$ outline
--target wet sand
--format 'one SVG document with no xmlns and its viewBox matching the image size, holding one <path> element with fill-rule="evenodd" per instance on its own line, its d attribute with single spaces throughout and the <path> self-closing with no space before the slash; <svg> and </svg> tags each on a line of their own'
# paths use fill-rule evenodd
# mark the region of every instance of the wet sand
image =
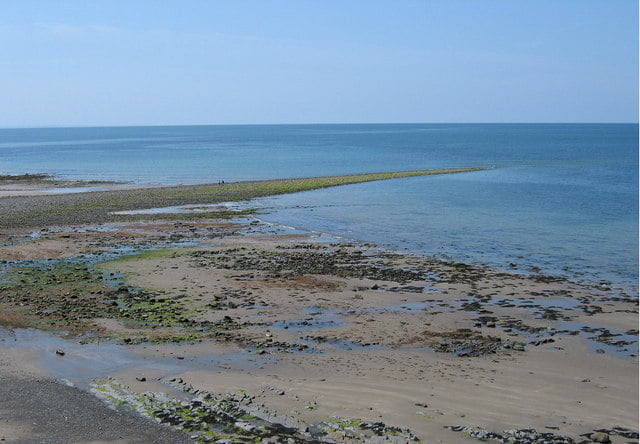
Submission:
<svg viewBox="0 0 640 444">
<path fill-rule="evenodd" d="M 519 438 L 520 442 L 597 442 L 638 442 L 638 301 L 603 284 L 596 288 L 542 275 L 519 275 L 475 266 L 389 252 L 370 245 L 278 229 L 255 221 L 187 220 L 128 221 L 52 227 L 4 228 L 0 231 L 0 257 L 4 260 L 0 285 L 1 365 L 0 374 L 13 396 L 0 402 L 1 438 L 34 443 L 50 429 L 55 442 L 81 442 L 119 439 L 144 442 L 157 426 L 168 435 L 154 435 L 157 442 L 178 442 L 169 427 L 183 430 L 182 437 L 207 442 L 221 439 L 260 440 L 267 442 L 477 442 L 478 438 L 497 439 Z M 63 405 L 76 402 L 92 415 L 104 430 L 131 422 L 116 438 L 107 433 L 91 438 L 89 429 L 65 428 L 49 407 L 38 403 L 38 383 Z M 138 409 L 138 417 L 101 409 L 107 405 Z M 49 419 L 32 428 L 27 421 L 32 415 Z M 84 391 L 50 383 L 48 378 L 69 383 Z M 35 334 L 25 326 L 55 331 Z M 23 400 L 23 410 L 12 410 Z"/>
</svg>

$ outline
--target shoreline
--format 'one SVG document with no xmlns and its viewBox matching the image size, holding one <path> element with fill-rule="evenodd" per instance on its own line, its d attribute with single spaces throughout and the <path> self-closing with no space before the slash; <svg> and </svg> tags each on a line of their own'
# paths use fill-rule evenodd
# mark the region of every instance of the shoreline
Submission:
<svg viewBox="0 0 640 444">
<path fill-rule="evenodd" d="M 481 438 L 576 442 L 605 435 L 615 444 L 637 439 L 638 302 L 552 276 L 515 274 L 484 267 L 389 251 L 376 246 L 237 219 L 214 219 L 205 216 L 177 218 L 169 215 L 133 220 L 100 220 L 87 224 L 5 228 L 0 231 L 0 354 L 6 364 L 0 368 L 17 404 L 23 396 L 25 410 L 6 418 L 6 439 L 26 442 L 41 433 L 24 425 L 23 418 L 32 415 L 50 419 L 43 429 L 57 430 L 50 413 L 39 411 L 37 395 L 18 388 L 30 382 L 14 376 L 25 369 L 82 387 L 111 406 L 126 406 L 151 419 L 148 427 L 183 429 L 182 435 L 159 435 L 158 442 L 177 442 L 174 436 L 197 442 L 214 442 L 220 439 L 309 442 L 362 442 L 388 439 L 397 442 L 477 442 Z M 47 392 L 66 400 L 63 386 L 50 385 Z M 124 442 L 136 442 L 140 428 L 128 431 Z M 27 328 L 37 327 L 46 333 L 29 334 Z M 85 398 L 88 412 L 98 408 Z M 74 430 L 58 429 L 61 436 Z"/>
<path fill-rule="evenodd" d="M 397 254 L 413 255 L 427 258 L 444 263 L 461 263 L 474 267 L 500 271 L 504 273 L 531 277 L 544 276 L 551 279 L 555 279 L 578 285 L 612 293 L 630 300 L 638 300 L 640 297 L 637 286 L 633 284 L 624 284 L 604 279 L 590 279 L 587 273 L 579 273 L 567 274 L 548 272 L 534 266 L 528 268 L 515 266 L 503 266 L 487 263 L 480 260 L 472 260 L 467 258 L 459 260 L 449 255 L 443 257 L 425 252 L 413 250 L 407 247 L 401 247 L 372 240 L 352 237 L 325 232 L 269 221 L 262 218 L 259 214 L 250 216 L 265 224 L 308 233 L 318 233 L 329 237 L 354 243 L 374 245 Z"/>
</svg>

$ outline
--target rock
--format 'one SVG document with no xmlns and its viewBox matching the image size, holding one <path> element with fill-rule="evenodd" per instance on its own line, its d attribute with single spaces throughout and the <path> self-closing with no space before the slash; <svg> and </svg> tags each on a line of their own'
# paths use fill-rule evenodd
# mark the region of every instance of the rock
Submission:
<svg viewBox="0 0 640 444">
<path fill-rule="evenodd" d="M 589 435 L 589 439 L 590 439 L 594 442 L 598 443 L 602 443 L 606 444 L 611 442 L 610 438 L 608 434 L 603 432 L 594 432 Z"/>
<path fill-rule="evenodd" d="M 146 377 L 142 376 L 143 377 L 136 377 L 136 380 L 140 382 L 144 382 L 146 381 Z"/>
<path fill-rule="evenodd" d="M 600 429 L 595 431 L 607 433 L 611 435 L 617 435 L 622 436 L 626 438 L 638 440 L 639 436 L 640 436 L 638 432 L 625 427 L 616 426 L 612 430 Z"/>
<path fill-rule="evenodd" d="M 529 343 L 535 346 L 539 346 L 544 344 L 556 342 L 555 341 L 553 338 L 544 338 L 534 341 L 533 341 Z"/>
<path fill-rule="evenodd" d="M 64 356 L 65 354 L 65 352 L 61 349 L 57 349 L 55 353 L 56 353 L 56 355 L 60 356 Z"/>
<path fill-rule="evenodd" d="M 234 424 L 235 427 L 239 428 L 248 432 L 253 432 L 251 431 L 255 430 L 255 426 L 252 425 L 246 422 L 240 421 L 239 421 Z"/>
</svg>

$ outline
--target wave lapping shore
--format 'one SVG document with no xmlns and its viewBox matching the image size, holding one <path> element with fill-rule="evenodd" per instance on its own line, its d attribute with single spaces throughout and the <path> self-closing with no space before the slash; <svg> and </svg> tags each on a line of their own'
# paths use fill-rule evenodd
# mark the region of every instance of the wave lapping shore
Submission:
<svg viewBox="0 0 640 444">
<path fill-rule="evenodd" d="M 84 440 L 90 431 L 63 427 L 37 400 L 37 392 L 19 389 L 35 379 L 50 377 L 74 385 L 119 408 L 120 421 L 129 421 L 124 408 L 151 420 L 143 426 L 163 428 L 156 441 L 235 442 L 474 442 L 489 439 L 499 442 L 637 442 L 638 400 L 638 300 L 615 295 L 609 288 L 586 286 L 544 274 L 520 275 L 483 267 L 388 251 L 375 246 L 262 224 L 251 216 L 222 220 L 213 213 L 115 217 L 110 211 L 185 203 L 198 204 L 203 187 L 174 188 L 158 192 L 171 198 L 159 199 L 153 190 L 119 192 L 108 198 L 96 193 L 20 198 L 25 209 L 4 217 L 0 235 L 0 322 L 2 330 L 0 378 L 16 388 L 11 403 L 26 399 L 20 415 L 7 415 L 8 402 L 0 403 L 6 423 L 0 434 L 9 441 L 32 442 L 53 436 L 61 442 Z M 114 420 L 85 398 L 78 401 L 94 414 L 95 440 L 143 441 L 147 429 L 123 428 L 118 436 L 113 435 Z M 18 204 L 16 198 L 0 198 L 2 209 Z M 49 385 L 51 393 L 69 391 L 69 387 Z M 234 185 L 214 185 L 205 189 L 232 190 Z M 36 418 L 37 428 L 26 423 L 25 417 Z M 54 210 L 65 216 L 47 215 Z M 94 208 L 85 209 L 96 198 Z"/>
</svg>

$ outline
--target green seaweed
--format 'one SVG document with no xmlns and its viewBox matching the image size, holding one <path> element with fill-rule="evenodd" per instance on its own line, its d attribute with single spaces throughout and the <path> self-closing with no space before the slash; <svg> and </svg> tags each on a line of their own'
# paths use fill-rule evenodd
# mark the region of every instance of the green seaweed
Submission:
<svg viewBox="0 0 640 444">
<path fill-rule="evenodd" d="M 184 248 L 157 248 L 120 256 L 97 264 L 96 267 L 100 269 L 104 269 L 106 265 L 110 264 L 141 260 L 147 260 L 167 258 L 173 258 L 187 254 Z"/>
</svg>

